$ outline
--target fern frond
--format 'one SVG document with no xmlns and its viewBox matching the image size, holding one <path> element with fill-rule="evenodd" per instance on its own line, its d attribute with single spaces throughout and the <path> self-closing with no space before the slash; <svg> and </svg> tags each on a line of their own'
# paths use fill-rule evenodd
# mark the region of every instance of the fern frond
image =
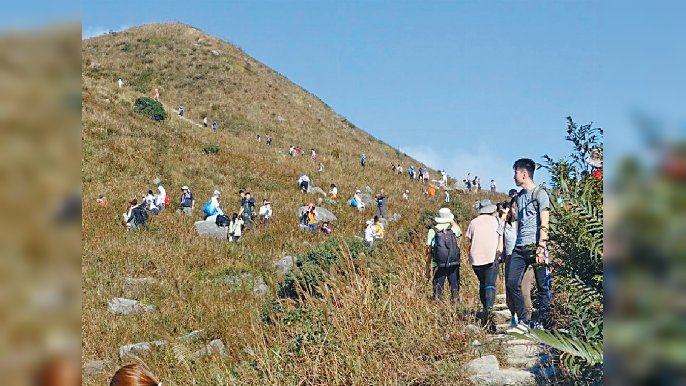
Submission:
<svg viewBox="0 0 686 386">
<path fill-rule="evenodd" d="M 581 358 L 590 365 L 603 364 L 603 342 L 585 342 L 580 339 L 569 336 L 557 331 L 550 331 L 530 329 L 524 325 L 519 325 L 510 333 L 511 335 L 538 343 L 542 343 L 561 351 L 566 354 L 577 358 Z"/>
</svg>

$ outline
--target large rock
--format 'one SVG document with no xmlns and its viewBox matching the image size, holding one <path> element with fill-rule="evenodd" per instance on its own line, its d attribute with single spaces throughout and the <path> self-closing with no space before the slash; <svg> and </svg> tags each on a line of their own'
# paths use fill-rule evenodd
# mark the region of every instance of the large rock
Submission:
<svg viewBox="0 0 686 386">
<path fill-rule="evenodd" d="M 202 357 L 215 354 L 222 356 L 226 356 L 226 349 L 224 343 L 219 339 L 215 339 L 210 342 L 203 348 L 195 352 L 194 356 L 198 357 Z"/>
<path fill-rule="evenodd" d="M 507 361 L 513 366 L 530 368 L 535 366 L 539 361 L 539 356 L 540 354 L 538 345 L 532 344 L 534 345 L 507 345 L 506 349 Z"/>
<path fill-rule="evenodd" d="M 509 322 L 511 320 L 512 316 L 511 311 L 510 313 L 509 309 L 506 309 L 502 310 L 494 311 L 492 312 L 493 316 L 493 320 L 494 320 L 496 324 L 500 324 Z"/>
<path fill-rule="evenodd" d="M 497 304 L 501 304 L 499 303 L 505 304 L 506 300 L 506 294 L 497 294 L 495 298 L 496 305 Z"/>
<path fill-rule="evenodd" d="M 398 213 L 393 213 L 389 220 L 395 222 L 399 221 L 400 220 L 402 216 Z"/>
<path fill-rule="evenodd" d="M 496 386 L 510 385 L 517 386 L 531 386 L 536 385 L 536 380 L 534 374 L 524 370 L 514 369 L 501 369 L 488 373 L 478 374 L 470 377 L 470 379 L 475 385 Z"/>
<path fill-rule="evenodd" d="M 228 227 L 218 227 L 214 221 L 198 221 L 193 224 L 197 232 L 202 236 L 213 238 L 221 240 L 227 240 Z"/>
<path fill-rule="evenodd" d="M 364 191 L 367 193 L 371 194 L 374 191 L 370 188 L 372 187 L 366 186 L 365 185 Z"/>
<path fill-rule="evenodd" d="M 328 194 L 325 191 L 318 187 L 311 187 L 308 189 L 308 193 L 311 194 L 319 194 L 325 196 Z"/>
<path fill-rule="evenodd" d="M 499 370 L 499 364 L 497 358 L 493 355 L 489 355 L 478 358 L 471 361 L 467 364 L 467 369 L 474 374 L 481 374 L 490 373 Z"/>
<path fill-rule="evenodd" d="M 473 324 L 469 324 L 464 327 L 463 331 L 470 334 L 477 334 L 481 332 L 481 328 Z"/>
<path fill-rule="evenodd" d="M 148 312 L 155 310 L 155 306 L 141 303 L 135 300 L 123 298 L 112 298 L 108 304 L 109 311 L 116 315 L 130 315 L 139 313 Z"/>
<path fill-rule="evenodd" d="M 120 358 L 122 359 L 129 355 L 140 356 L 150 352 L 154 347 L 159 347 L 167 344 L 168 342 L 165 340 L 156 340 L 149 342 L 144 342 L 129 344 L 119 347 L 118 353 Z"/>
<path fill-rule="evenodd" d="M 322 207 L 316 207 L 316 221 L 320 223 L 327 221 L 331 222 L 337 220 L 336 216 L 327 209 Z M 298 218 L 302 217 L 302 214 L 308 210 L 307 206 L 303 206 L 298 209 Z"/>
<path fill-rule="evenodd" d="M 322 201 L 324 203 L 330 204 L 331 205 L 335 205 L 335 206 L 339 205 L 338 201 L 331 199 L 327 198 L 323 198 Z"/>
<path fill-rule="evenodd" d="M 226 276 L 224 280 L 228 284 L 238 286 L 244 284 L 251 289 L 254 295 L 258 296 L 262 296 L 268 292 L 269 288 L 266 284 L 262 276 L 254 276 L 250 273 L 243 273 L 240 275 L 230 275 Z"/>
<path fill-rule="evenodd" d="M 295 261 L 294 257 L 290 256 L 285 256 L 280 259 L 274 263 L 275 266 L 280 273 L 285 275 L 287 273 L 291 270 L 294 265 Z"/>
<path fill-rule="evenodd" d="M 363 193 L 359 194 L 358 195 L 363 203 L 366 205 L 364 206 L 370 206 L 374 204 L 375 204 L 374 198 L 369 194 Z"/>
</svg>

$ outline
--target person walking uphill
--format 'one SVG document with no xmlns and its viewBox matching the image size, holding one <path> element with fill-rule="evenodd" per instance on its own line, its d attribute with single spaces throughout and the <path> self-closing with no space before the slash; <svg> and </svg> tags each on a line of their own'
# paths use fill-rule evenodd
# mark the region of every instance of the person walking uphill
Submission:
<svg viewBox="0 0 686 386">
<path fill-rule="evenodd" d="M 547 191 L 533 182 L 535 163 L 530 159 L 519 159 L 513 164 L 515 184 L 524 188 L 516 195 L 515 204 L 517 214 L 518 230 L 514 249 L 510 260 L 508 276 L 506 280 L 507 297 L 511 297 L 520 323 L 529 324 L 533 327 L 539 328 L 548 324 L 547 314 L 550 302 L 547 272 L 546 250 L 548 238 L 549 215 L 550 201 Z M 522 279 L 527 268 L 533 264 L 537 290 L 536 292 L 539 306 L 538 321 L 531 323 L 528 318 L 521 289 Z"/>
<path fill-rule="evenodd" d="M 495 326 L 493 322 L 491 312 L 494 304 L 496 288 L 495 284 L 498 271 L 498 264 L 503 250 L 503 228 L 495 214 L 498 208 L 485 198 L 478 203 L 478 216 L 470 222 L 465 236 L 470 240 L 469 253 L 469 260 L 480 284 L 479 291 L 480 298 L 483 308 L 483 325 L 487 326 L 491 333 L 495 332 Z"/>
<path fill-rule="evenodd" d="M 449 208 L 441 208 L 438 213 L 438 217 L 434 218 L 436 225 L 429 230 L 427 234 L 426 247 L 426 258 L 425 277 L 431 280 L 431 274 L 433 269 L 433 295 L 436 300 L 442 301 L 445 280 L 447 279 L 449 283 L 452 303 L 459 301 L 459 278 L 460 256 L 459 245 L 457 239 L 463 234 L 460 228 L 454 220 L 454 216 L 451 212 Z"/>
<path fill-rule="evenodd" d="M 385 193 L 385 189 L 381 188 L 380 193 L 375 196 L 375 197 L 377 204 L 377 210 L 379 217 L 384 218 L 386 217 L 386 210 L 387 198 Z"/>
<path fill-rule="evenodd" d="M 365 154 L 363 153 L 360 160 L 361 166 L 364 168 L 366 166 L 367 158 Z"/>
<path fill-rule="evenodd" d="M 195 199 L 188 186 L 186 185 L 181 187 L 182 193 L 180 200 L 180 204 L 177 213 L 182 213 L 187 215 L 191 215 L 194 208 L 195 203 Z"/>
</svg>

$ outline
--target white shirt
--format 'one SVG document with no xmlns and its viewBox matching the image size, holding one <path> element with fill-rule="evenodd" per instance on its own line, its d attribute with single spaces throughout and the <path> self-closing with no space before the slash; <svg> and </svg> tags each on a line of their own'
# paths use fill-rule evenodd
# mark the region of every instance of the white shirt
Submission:
<svg viewBox="0 0 686 386">
<path fill-rule="evenodd" d="M 208 119 L 206 116 L 203 120 L 203 123 L 207 124 L 208 120 Z"/>
<path fill-rule="evenodd" d="M 310 182 L 310 178 L 306 175 L 304 175 L 300 177 L 298 181 L 300 183 L 304 182 L 308 182 L 308 183 Z"/>
<path fill-rule="evenodd" d="M 333 187 L 332 189 L 331 187 L 330 194 L 333 195 L 337 195 L 338 190 L 337 187 Z"/>
<path fill-rule="evenodd" d="M 219 201 L 218 200 L 216 196 L 213 196 L 211 199 L 211 207 L 217 208 L 216 209 L 216 214 L 221 215 L 223 215 L 224 214 L 220 207 Z"/>
<path fill-rule="evenodd" d="M 364 207 L 365 205 L 362 200 L 357 193 L 354 196 L 355 201 L 357 202 L 357 206 L 360 207 Z"/>
<path fill-rule="evenodd" d="M 377 235 L 375 226 L 372 224 L 368 225 L 365 231 L 365 241 L 372 242 L 374 241 L 374 239 Z"/>
<path fill-rule="evenodd" d="M 269 205 L 264 205 L 260 207 L 259 211 L 259 215 L 262 216 L 263 216 L 266 218 L 270 218 L 272 215 L 272 210 L 271 205 L 267 204 Z"/>
<path fill-rule="evenodd" d="M 158 187 L 159 192 L 160 192 L 156 200 L 156 205 L 160 206 L 158 205 L 164 204 L 166 197 L 166 191 L 161 184 Z"/>
<path fill-rule="evenodd" d="M 121 88 L 123 87 L 123 83 L 124 83 L 122 79 L 120 79 L 122 78 L 118 79 L 117 84 L 118 82 L 118 87 Z"/>
<path fill-rule="evenodd" d="M 409 198 L 408 194 L 405 192 L 403 194 L 403 199 L 408 200 Z"/>
<path fill-rule="evenodd" d="M 144 199 L 145 201 L 148 205 L 150 210 L 155 209 L 156 207 L 155 203 L 156 199 L 154 195 L 150 194 L 147 194 Z"/>
</svg>

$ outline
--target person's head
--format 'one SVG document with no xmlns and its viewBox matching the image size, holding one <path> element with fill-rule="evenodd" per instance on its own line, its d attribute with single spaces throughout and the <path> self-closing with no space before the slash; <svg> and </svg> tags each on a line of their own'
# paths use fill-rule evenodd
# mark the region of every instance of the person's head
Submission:
<svg viewBox="0 0 686 386">
<path fill-rule="evenodd" d="M 114 375 L 110 382 L 110 386 L 161 386 L 162 384 L 150 371 L 137 364 L 132 364 L 121 367 Z"/>
<path fill-rule="evenodd" d="M 217 199 L 221 198 L 221 192 L 217 190 L 216 189 L 213 193 L 213 197 L 216 197 Z"/>
<path fill-rule="evenodd" d="M 152 190 L 148 190 L 148 194 L 151 195 L 153 194 L 153 191 Z"/>
<path fill-rule="evenodd" d="M 235 211 L 232 215 L 232 221 L 235 221 L 238 217 L 238 213 L 235 213 Z"/>
<path fill-rule="evenodd" d="M 433 218 L 437 224 L 447 223 L 451 223 L 454 219 L 454 216 L 449 208 L 440 208 L 438 212 L 438 217 Z"/>
<path fill-rule="evenodd" d="M 379 219 L 378 215 L 375 215 L 373 219 L 373 220 L 375 224 L 378 223 Z"/>
<path fill-rule="evenodd" d="M 514 175 L 514 180 L 517 186 L 522 186 L 526 182 L 530 182 L 534 180 L 535 163 L 533 160 L 526 158 L 521 158 L 516 161 L 513 165 Z"/>
<path fill-rule="evenodd" d="M 495 182 L 494 181 L 494 179 L 491 179 L 491 183 Z"/>
<path fill-rule="evenodd" d="M 385 194 L 385 190 L 383 187 L 380 191 L 380 192 L 382 195 Z"/>
<path fill-rule="evenodd" d="M 508 193 L 508 197 L 509 195 L 510 199 L 513 199 L 517 196 L 517 192 L 518 193 L 516 189 L 510 189 Z"/>
<path fill-rule="evenodd" d="M 481 199 L 476 205 L 479 215 L 492 215 L 496 213 L 498 209 L 496 205 L 492 204 L 490 200 L 488 199 Z"/>
<path fill-rule="evenodd" d="M 405 190 L 405 193 L 408 194 L 409 194 L 409 190 Z"/>
<path fill-rule="evenodd" d="M 188 186 L 185 185 L 181 187 L 182 192 L 184 193 L 188 193 L 190 190 Z"/>
<path fill-rule="evenodd" d="M 332 183 L 330 186 L 332 188 L 336 187 L 336 185 Z"/>
<path fill-rule="evenodd" d="M 355 193 L 358 194 L 360 194 L 362 192 L 358 189 L 356 189 Z"/>
<path fill-rule="evenodd" d="M 239 194 L 242 199 L 245 195 L 245 193 L 243 189 L 241 189 L 240 191 L 239 189 Z"/>
<path fill-rule="evenodd" d="M 263 205 L 267 205 L 268 204 L 268 200 L 266 199 L 263 200 Z"/>
<path fill-rule="evenodd" d="M 246 199 L 250 199 L 251 195 L 251 193 L 249 192 L 245 192 L 245 197 Z"/>
<path fill-rule="evenodd" d="M 133 206 L 138 205 L 138 201 L 137 198 L 133 198 L 130 202 L 129 204 Z"/>
</svg>

